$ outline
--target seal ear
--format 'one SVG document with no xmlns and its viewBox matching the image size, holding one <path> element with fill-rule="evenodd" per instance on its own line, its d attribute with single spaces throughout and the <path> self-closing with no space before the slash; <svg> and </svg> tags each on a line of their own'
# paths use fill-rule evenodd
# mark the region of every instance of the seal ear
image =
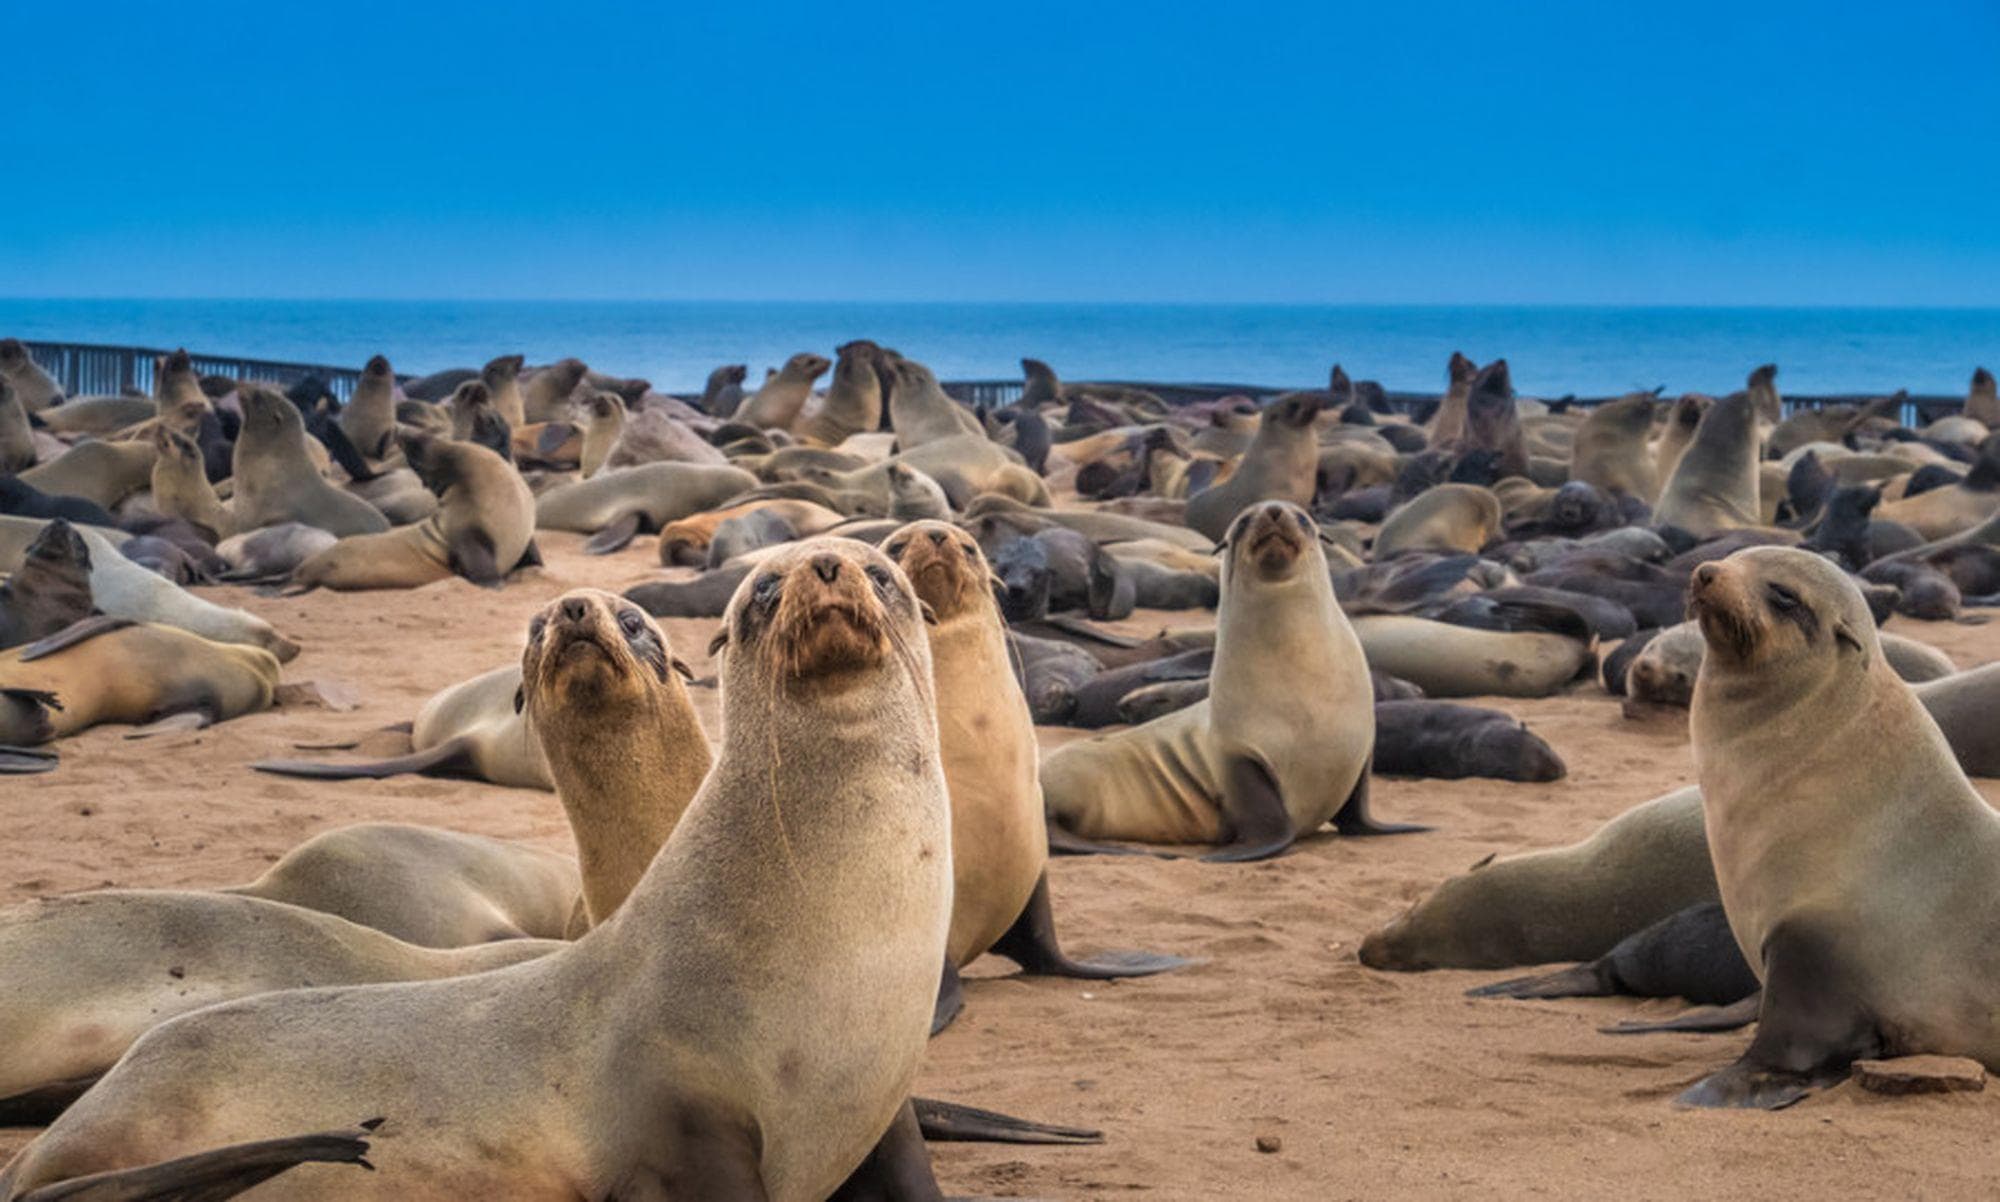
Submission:
<svg viewBox="0 0 2000 1202">
<path fill-rule="evenodd" d="M 677 656 L 670 656 L 669 663 L 672 671 L 679 674 L 684 680 L 692 681 L 697 677 L 691 666 Z"/>
<path fill-rule="evenodd" d="M 1835 624 L 1834 637 L 1837 645 L 1842 645 L 1859 654 L 1864 649 L 1862 643 L 1845 622 Z"/>
<path fill-rule="evenodd" d="M 937 626 L 939 621 L 929 602 L 918 599 L 918 605 L 925 624 L 929 626 Z"/>
<path fill-rule="evenodd" d="M 524 691 L 524 686 L 517 686 L 513 701 L 513 708 L 516 713 L 522 712 L 525 700 Z"/>
<path fill-rule="evenodd" d="M 725 646 L 730 642 L 729 631 L 724 626 L 712 639 L 708 645 L 707 652 L 712 658 Z"/>
</svg>

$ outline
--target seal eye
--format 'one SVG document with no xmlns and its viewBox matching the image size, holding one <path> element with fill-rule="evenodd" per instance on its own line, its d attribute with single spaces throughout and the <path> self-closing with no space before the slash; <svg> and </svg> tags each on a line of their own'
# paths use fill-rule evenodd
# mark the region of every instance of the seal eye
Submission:
<svg viewBox="0 0 2000 1202">
<path fill-rule="evenodd" d="M 775 601 L 781 585 L 781 578 L 775 574 L 769 574 L 760 579 L 753 588 L 752 600 L 758 604 L 768 606 Z"/>
<path fill-rule="evenodd" d="M 621 627 L 628 636 L 635 636 L 641 633 L 645 627 L 640 614 L 635 610 L 625 610 L 620 613 L 619 619 Z"/>
<path fill-rule="evenodd" d="M 905 539 L 891 545 L 885 548 L 887 554 L 894 558 L 900 558 L 902 554 L 906 551 L 909 545 L 909 541 Z"/>
<path fill-rule="evenodd" d="M 1303 512 L 1295 512 L 1293 516 L 1298 527 L 1303 531 L 1310 530 L 1310 525 L 1309 520 Z"/>
<path fill-rule="evenodd" d="M 876 564 L 869 564 L 865 570 L 868 577 L 874 583 L 878 590 L 886 594 L 893 589 L 894 579 L 886 568 Z"/>
<path fill-rule="evenodd" d="M 976 562 L 978 557 L 978 552 L 976 544 L 968 541 L 961 544 L 961 550 L 967 560 Z"/>
<path fill-rule="evenodd" d="M 1774 583 L 1767 586 L 1767 594 L 1770 606 L 1775 612 L 1784 613 L 1797 609 L 1800 604 L 1799 598 L 1794 591 L 1780 584 Z"/>
</svg>

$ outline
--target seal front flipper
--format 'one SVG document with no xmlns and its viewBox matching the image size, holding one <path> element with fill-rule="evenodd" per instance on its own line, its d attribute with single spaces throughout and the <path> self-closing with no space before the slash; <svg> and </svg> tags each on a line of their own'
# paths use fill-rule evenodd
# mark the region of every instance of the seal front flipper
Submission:
<svg viewBox="0 0 2000 1202">
<path fill-rule="evenodd" d="M 197 705 L 192 707 L 165 714 L 146 724 L 134 728 L 123 736 L 128 739 L 141 739 L 169 733 L 203 730 L 216 722 L 215 710 L 205 705 Z"/>
<path fill-rule="evenodd" d="M 946 1029 L 962 1010 L 964 1006 L 962 981 L 956 966 L 947 957 L 943 962 L 939 988 L 934 1004 L 934 1011 L 929 1034 L 935 1036 Z"/>
<path fill-rule="evenodd" d="M 100 636 L 135 625 L 132 620 L 99 614 L 78 620 L 62 630 L 24 646 L 17 655 L 17 662 L 24 663 L 43 658 Z"/>
<path fill-rule="evenodd" d="M 941 1202 L 944 1196 L 936 1180 L 929 1154 L 913 1104 L 906 1100 L 889 1129 L 864 1161 L 830 1197 L 828 1202 Z"/>
<path fill-rule="evenodd" d="M 1884 1045 L 1874 1021 L 1858 998 L 1861 974 L 1853 970 L 1836 941 L 1804 925 L 1786 921 L 1773 929 L 1763 948 L 1765 982 L 1755 1038 L 1740 1060 L 1689 1088 L 1675 1101 L 1684 1106 L 1776 1109 L 1791 1105 L 1813 1091 L 1844 1080 L 1854 1060 L 1880 1054 Z"/>
<path fill-rule="evenodd" d="M 254 770 L 280 775 L 317 779 L 379 779 L 407 773 L 435 775 L 475 775 L 477 770 L 472 758 L 473 742 L 469 736 L 456 736 L 425 750 L 383 760 L 349 763 L 309 760 L 267 760 L 254 762 L 251 766 Z"/>
<path fill-rule="evenodd" d="M 1047 873 L 1044 869 L 1021 915 L 989 950 L 1016 961 L 1027 974 L 1092 979 L 1108 979 L 1152 975 L 1188 965 L 1193 961 L 1174 956 L 1132 951 L 1108 951 L 1091 960 L 1078 961 L 1063 953 L 1056 935 Z"/>
<path fill-rule="evenodd" d="M 626 547 L 640 531 L 643 516 L 634 511 L 621 517 L 601 528 L 585 542 L 583 550 L 586 554 L 601 555 L 614 553 Z"/>
<path fill-rule="evenodd" d="M 304 1163 L 351 1164 L 372 1171 L 374 1166 L 365 1159 L 369 1144 L 365 1135 L 382 1121 L 377 1119 L 359 1125 L 362 1131 L 329 1132 L 237 1144 L 137 1168 L 111 1171 L 54 1183 L 21 1196 L 18 1202 L 221 1202 Z"/>
<path fill-rule="evenodd" d="M 1755 993 L 1739 1001 L 1725 1006 L 1706 1006 L 1693 1008 L 1671 1018 L 1656 1022 L 1628 1021 L 1600 1028 L 1600 1033 L 1615 1035 L 1662 1033 L 1720 1033 L 1739 1030 L 1757 1021 L 1761 1005 L 1761 993 Z"/>
<path fill-rule="evenodd" d="M 58 1081 L 0 1099 L 0 1126 L 45 1126 L 50 1124 L 99 1079 L 100 1073 Z"/>
<path fill-rule="evenodd" d="M 925 1139 L 934 1142 L 986 1142 L 1028 1144 L 1095 1144 L 1104 1141 L 1100 1131 L 1038 1123 L 979 1108 L 914 1096 L 911 1101 Z"/>
<path fill-rule="evenodd" d="M 0 744 L 0 775 L 14 775 L 37 774 L 51 771 L 59 766 L 59 753 L 42 749 Z M 34 1123 L 6 1123 L 7 1099 L 0 1099 L 0 1126 L 11 1125 L 38 1125 Z"/>
<path fill-rule="evenodd" d="M 1232 756 L 1224 766 L 1222 795 L 1220 803 L 1224 825 L 1231 838 L 1227 844 L 1200 858 L 1209 862 L 1245 862 L 1270 858 L 1286 852 L 1296 839 L 1296 832 L 1271 770 L 1264 763 L 1247 755 Z M 1359 788 L 1365 788 L 1368 775 L 1364 765 Z"/>
<path fill-rule="evenodd" d="M 1368 836 L 1426 832 L 1434 829 L 1426 825 L 1378 822 L 1370 815 L 1368 806 L 1372 775 L 1372 756 L 1363 765 L 1353 791 L 1332 820 L 1339 834 L 1350 836 Z"/>
</svg>

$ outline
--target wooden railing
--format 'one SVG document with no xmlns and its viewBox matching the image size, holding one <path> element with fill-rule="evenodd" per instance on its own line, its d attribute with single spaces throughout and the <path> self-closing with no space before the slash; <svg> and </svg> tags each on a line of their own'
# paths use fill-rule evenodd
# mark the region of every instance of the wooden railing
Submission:
<svg viewBox="0 0 2000 1202">
<path fill-rule="evenodd" d="M 44 342 L 24 342 L 35 361 L 48 370 L 71 396 L 113 395 L 129 390 L 151 393 L 156 359 L 170 353 L 161 349 Z M 319 375 L 344 403 L 359 381 L 362 369 L 190 353 L 197 373 L 269 382 L 288 386 L 310 374 Z M 1264 400 L 1285 389 L 1248 384 L 1171 384 L 1140 382 L 1131 385 L 1152 391 L 1171 404 L 1188 404 L 1234 394 Z M 965 380 L 942 382 L 943 390 L 957 400 L 981 408 L 1006 406 L 1018 399 L 1024 386 L 1021 380 Z M 1911 397 L 1901 410 L 1903 424 L 1916 427 L 1961 409 L 1962 397 L 1928 395 Z M 1863 395 L 1785 396 L 1786 412 L 1838 403 L 1858 403 L 1875 398 Z M 1436 393 L 1387 392 L 1389 405 L 1406 413 L 1437 400 Z M 1589 406 L 1615 397 L 1575 398 L 1575 404 Z"/>
</svg>

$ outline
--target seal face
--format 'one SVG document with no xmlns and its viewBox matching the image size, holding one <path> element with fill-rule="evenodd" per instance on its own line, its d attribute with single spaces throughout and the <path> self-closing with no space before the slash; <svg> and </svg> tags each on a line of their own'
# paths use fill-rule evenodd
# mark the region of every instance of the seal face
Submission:
<svg viewBox="0 0 2000 1202">
<path fill-rule="evenodd" d="M 634 668 L 650 672 L 656 681 L 665 682 L 672 671 L 690 674 L 686 665 L 674 659 L 658 626 L 635 603 L 599 590 L 575 590 L 552 603 L 530 620 L 522 666 L 523 684 L 516 705 L 517 711 L 535 697 L 563 695 L 583 699 L 593 706 L 640 699 L 650 694 L 647 683 L 635 675 Z"/>
<path fill-rule="evenodd" d="M 879 552 L 851 540 L 816 539 L 785 555 L 774 557 L 745 579 L 726 618 L 728 640 L 745 649 L 754 648 L 760 665 L 787 687 L 838 690 L 856 683 L 855 673 L 879 665 L 892 654 L 908 659 L 911 650 L 896 621 L 921 618 L 921 606 L 906 576 Z"/>
</svg>

